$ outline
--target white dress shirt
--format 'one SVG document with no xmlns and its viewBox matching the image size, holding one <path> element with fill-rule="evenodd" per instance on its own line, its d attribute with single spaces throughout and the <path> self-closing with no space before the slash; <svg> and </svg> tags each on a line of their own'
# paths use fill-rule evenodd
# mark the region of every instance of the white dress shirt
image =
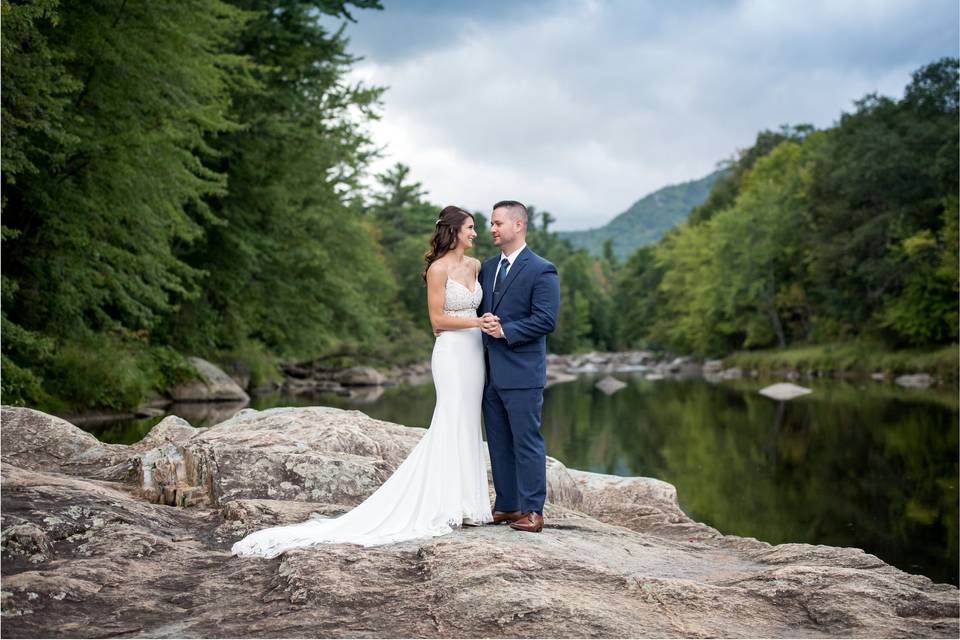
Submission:
<svg viewBox="0 0 960 640">
<path fill-rule="evenodd" d="M 496 281 L 496 277 L 499 273 L 502 263 L 502 261 L 505 257 L 508 261 L 508 269 L 504 276 L 505 278 L 509 273 L 509 271 L 512 267 L 515 261 L 519 254 L 527 246 L 524 242 L 520 247 L 509 255 L 505 255 L 501 252 L 501 257 L 498 262 L 498 266 L 495 275 L 495 283 Z"/>
</svg>

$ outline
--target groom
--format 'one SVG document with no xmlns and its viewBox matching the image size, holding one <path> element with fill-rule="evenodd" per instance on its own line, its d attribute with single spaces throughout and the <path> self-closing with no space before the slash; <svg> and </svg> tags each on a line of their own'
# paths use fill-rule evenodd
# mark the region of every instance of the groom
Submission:
<svg viewBox="0 0 960 640">
<path fill-rule="evenodd" d="M 496 498 L 493 513 L 494 524 L 509 522 L 513 529 L 538 533 L 543 527 L 543 507 L 546 496 L 545 443 L 540 431 L 544 388 L 546 381 L 546 335 L 554 330 L 558 314 L 560 294 L 558 273 L 554 265 L 532 252 L 525 243 L 528 218 L 526 207 L 517 201 L 502 201 L 493 206 L 491 229 L 494 244 L 501 249 L 501 254 L 483 262 L 479 276 L 484 295 L 478 311 L 481 315 L 486 369 L 486 381 L 483 398 L 483 415 L 491 461 Z"/>
</svg>

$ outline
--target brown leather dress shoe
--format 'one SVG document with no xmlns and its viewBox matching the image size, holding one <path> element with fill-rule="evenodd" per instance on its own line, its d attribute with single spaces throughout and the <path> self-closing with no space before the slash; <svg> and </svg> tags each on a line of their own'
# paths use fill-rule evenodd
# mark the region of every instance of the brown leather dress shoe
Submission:
<svg viewBox="0 0 960 640">
<path fill-rule="evenodd" d="M 510 523 L 510 527 L 517 530 L 531 532 L 541 532 L 543 527 L 544 520 L 542 515 L 535 512 L 530 512 L 523 515 L 521 519 Z"/>
<path fill-rule="evenodd" d="M 506 522 L 512 523 L 522 518 L 524 514 L 519 511 L 501 512 L 503 511 L 493 511 L 492 515 L 493 519 L 493 524 L 502 524 Z"/>
</svg>

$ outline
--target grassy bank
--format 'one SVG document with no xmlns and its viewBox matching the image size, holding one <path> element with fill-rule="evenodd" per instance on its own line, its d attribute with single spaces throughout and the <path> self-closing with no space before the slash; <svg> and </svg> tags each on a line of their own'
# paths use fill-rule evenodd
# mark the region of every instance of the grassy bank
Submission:
<svg viewBox="0 0 960 640">
<path fill-rule="evenodd" d="M 911 373 L 927 373 L 945 381 L 957 381 L 960 364 L 960 353 L 956 344 L 934 349 L 915 349 L 893 350 L 880 344 L 867 342 L 843 342 L 778 349 L 738 352 L 723 358 L 724 366 L 764 372 L 788 369 L 801 371 L 814 370 L 830 373 L 844 373 L 868 375 L 879 372 L 895 375 Z"/>
</svg>

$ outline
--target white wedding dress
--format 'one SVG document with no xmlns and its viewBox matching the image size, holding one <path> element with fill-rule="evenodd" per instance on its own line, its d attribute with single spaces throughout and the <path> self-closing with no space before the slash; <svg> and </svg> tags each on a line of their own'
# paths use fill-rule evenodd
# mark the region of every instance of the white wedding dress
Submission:
<svg viewBox="0 0 960 640">
<path fill-rule="evenodd" d="M 429 429 L 392 476 L 362 503 L 343 515 L 332 519 L 312 519 L 298 524 L 268 528 L 250 534 L 232 545 L 232 554 L 272 558 L 290 549 L 325 543 L 348 543 L 371 546 L 446 534 L 465 521 L 480 524 L 492 521 L 481 431 L 481 402 L 485 376 L 481 330 L 473 329 L 443 331 L 436 340 L 432 355 L 432 374 L 436 391 L 436 405 Z M 447 279 L 444 314 L 474 318 L 482 297 L 482 290 L 478 281 L 473 292 L 454 279 Z"/>
</svg>

